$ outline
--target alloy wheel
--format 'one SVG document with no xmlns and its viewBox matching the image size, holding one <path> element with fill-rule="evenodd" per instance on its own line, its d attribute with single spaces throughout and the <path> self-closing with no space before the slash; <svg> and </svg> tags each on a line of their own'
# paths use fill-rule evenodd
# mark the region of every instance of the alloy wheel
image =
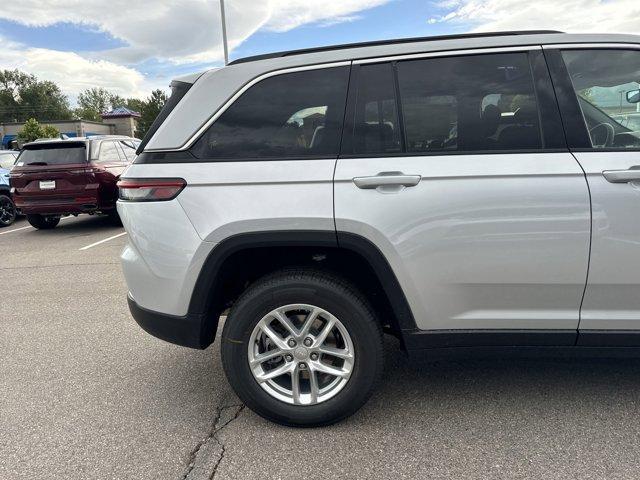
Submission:
<svg viewBox="0 0 640 480">
<path fill-rule="evenodd" d="M 258 322 L 251 335 L 248 348 L 248 362 L 254 378 L 270 396 L 287 403 L 297 405 L 314 405 L 330 399 L 342 390 L 348 382 L 353 370 L 355 360 L 353 343 L 347 330 L 340 320 L 326 310 L 316 306 L 305 304 L 294 304 L 280 307 L 271 311 Z"/>
<path fill-rule="evenodd" d="M 8 226 L 15 220 L 16 214 L 16 210 L 14 205 L 10 198 L 0 194 L 0 225 Z"/>
</svg>

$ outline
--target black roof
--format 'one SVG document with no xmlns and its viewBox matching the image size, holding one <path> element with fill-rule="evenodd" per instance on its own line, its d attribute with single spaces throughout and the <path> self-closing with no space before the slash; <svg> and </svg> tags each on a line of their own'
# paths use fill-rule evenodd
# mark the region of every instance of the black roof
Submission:
<svg viewBox="0 0 640 480">
<path fill-rule="evenodd" d="M 553 34 L 564 33 L 564 32 L 552 30 L 526 30 L 522 31 L 510 31 L 479 33 L 473 33 L 435 36 L 421 37 L 415 37 L 396 39 L 344 44 L 285 51 L 263 54 L 241 58 L 231 61 L 228 65 L 232 65 L 266 59 L 276 58 L 288 56 L 327 51 L 354 48 L 409 43 L 431 41 L 492 37 L 523 35 Z"/>
</svg>

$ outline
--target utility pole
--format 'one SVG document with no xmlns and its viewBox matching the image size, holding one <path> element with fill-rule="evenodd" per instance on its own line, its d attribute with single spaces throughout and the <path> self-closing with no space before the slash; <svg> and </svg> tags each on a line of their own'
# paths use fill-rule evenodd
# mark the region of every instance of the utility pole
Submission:
<svg viewBox="0 0 640 480">
<path fill-rule="evenodd" d="M 221 19 L 222 31 L 223 42 L 224 56 L 224 60 L 225 66 L 229 64 L 228 51 L 227 39 L 226 24 L 225 12 L 224 5 L 224 0 L 220 0 Z"/>
</svg>

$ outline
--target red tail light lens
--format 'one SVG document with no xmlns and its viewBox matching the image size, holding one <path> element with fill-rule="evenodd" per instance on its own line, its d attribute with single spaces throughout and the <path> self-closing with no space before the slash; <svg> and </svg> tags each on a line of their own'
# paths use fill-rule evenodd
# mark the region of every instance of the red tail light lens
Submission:
<svg viewBox="0 0 640 480">
<path fill-rule="evenodd" d="M 116 184 L 119 188 L 119 196 L 120 200 L 129 201 L 165 201 L 174 199 L 186 186 L 186 180 L 178 178 L 173 178 L 169 179 L 122 179 Z"/>
</svg>

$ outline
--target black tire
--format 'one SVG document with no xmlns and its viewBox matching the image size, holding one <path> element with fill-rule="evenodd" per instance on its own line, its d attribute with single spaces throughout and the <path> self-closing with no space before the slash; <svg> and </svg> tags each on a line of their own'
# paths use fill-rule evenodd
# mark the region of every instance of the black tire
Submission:
<svg viewBox="0 0 640 480">
<path fill-rule="evenodd" d="M 60 221 L 60 216 L 48 216 L 37 214 L 27 214 L 27 220 L 34 228 L 43 230 L 48 229 L 52 229 L 56 227 Z"/>
<path fill-rule="evenodd" d="M 365 297 L 351 285 L 340 278 L 330 274 L 308 269 L 288 269 L 269 275 L 259 280 L 244 292 L 231 309 L 225 323 L 222 335 L 221 346 L 222 363 L 226 376 L 237 395 L 249 408 L 266 419 L 288 426 L 308 427 L 328 425 L 339 421 L 353 414 L 368 400 L 377 384 L 383 369 L 383 347 L 381 327 Z M 313 405 L 293 405 L 277 399 L 265 391 L 254 377 L 249 366 L 248 355 L 249 340 L 256 325 L 266 314 L 279 307 L 291 304 L 308 304 L 322 308 L 338 318 L 346 328 L 353 343 L 355 359 L 351 375 L 344 387 L 334 397 Z"/>
<path fill-rule="evenodd" d="M 0 194 L 0 227 L 6 227 L 11 225 L 15 220 L 17 214 L 15 205 L 9 195 Z"/>
<path fill-rule="evenodd" d="M 122 222 L 120 217 L 117 211 L 117 209 L 112 209 L 114 210 L 109 210 L 107 214 L 108 220 L 109 223 L 115 226 L 122 226 Z"/>
</svg>

